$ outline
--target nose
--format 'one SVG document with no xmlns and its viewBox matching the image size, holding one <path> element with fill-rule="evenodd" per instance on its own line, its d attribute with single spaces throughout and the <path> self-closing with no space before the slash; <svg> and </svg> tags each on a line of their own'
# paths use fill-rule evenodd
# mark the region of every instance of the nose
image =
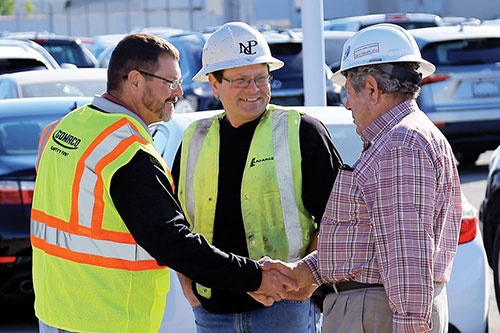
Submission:
<svg viewBox="0 0 500 333">
<path fill-rule="evenodd" d="M 345 108 L 352 111 L 351 107 L 350 109 L 349 95 L 346 99 L 345 106 Z"/>
<path fill-rule="evenodd" d="M 183 90 L 181 85 L 179 85 L 175 90 L 174 88 L 174 92 L 173 90 L 175 96 L 182 96 L 183 94 Z"/>
<path fill-rule="evenodd" d="M 250 81 L 247 87 L 246 86 L 246 90 L 256 91 L 259 90 L 259 87 L 256 85 L 255 78 L 251 79 L 250 80 Z"/>
</svg>

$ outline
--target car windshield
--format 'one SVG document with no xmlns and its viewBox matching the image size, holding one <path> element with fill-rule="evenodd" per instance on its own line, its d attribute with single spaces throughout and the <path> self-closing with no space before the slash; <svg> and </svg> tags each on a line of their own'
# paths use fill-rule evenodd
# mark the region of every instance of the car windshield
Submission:
<svg viewBox="0 0 500 333">
<path fill-rule="evenodd" d="M 484 38 L 480 39 L 456 40 L 431 43 L 423 48 L 422 53 L 422 57 L 429 61 L 437 66 L 454 66 L 476 64 L 496 63 L 500 61 L 500 38 Z"/>
<path fill-rule="evenodd" d="M 0 155 L 32 155 L 37 154 L 39 138 L 40 138 L 42 130 L 51 122 L 58 118 L 58 115 L 48 114 L 50 115 L 39 115 L 27 117 L 17 117 L 2 119 L 0 122 Z"/>
</svg>

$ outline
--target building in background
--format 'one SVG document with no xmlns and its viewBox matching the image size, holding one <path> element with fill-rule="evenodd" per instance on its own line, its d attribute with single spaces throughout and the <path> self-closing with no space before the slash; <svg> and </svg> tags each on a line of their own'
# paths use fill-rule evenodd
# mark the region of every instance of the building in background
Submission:
<svg viewBox="0 0 500 333">
<path fill-rule="evenodd" d="M 172 27 L 184 29 L 199 29 L 222 24 L 229 21 L 242 21 L 252 24 L 267 24 L 276 26 L 297 28 L 301 26 L 300 16 L 302 0 L 145 0 L 141 1 L 129 0 L 16 0 L 16 10 L 12 16 L 0 16 L 0 31 L 48 31 L 64 35 L 87 36 L 129 32 L 137 28 L 150 27 Z M 500 8 L 494 0 L 477 0 L 472 2 L 467 0 L 351 0 L 348 6 L 341 0 L 323 0 L 324 18 L 329 19 L 363 14 L 418 12 L 431 13 L 443 16 L 457 16 L 476 17 L 484 20 L 500 17 Z M 27 10 L 29 6 L 32 10 L 29 14 Z"/>
</svg>

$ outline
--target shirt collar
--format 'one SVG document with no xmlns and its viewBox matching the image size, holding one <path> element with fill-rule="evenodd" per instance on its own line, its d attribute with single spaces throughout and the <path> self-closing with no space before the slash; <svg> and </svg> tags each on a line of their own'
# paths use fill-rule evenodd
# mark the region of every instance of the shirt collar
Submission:
<svg viewBox="0 0 500 333">
<path fill-rule="evenodd" d="M 134 118 L 150 133 L 149 128 L 145 122 L 135 113 L 128 109 L 122 105 L 114 101 L 110 98 L 108 94 L 104 94 L 101 96 L 95 95 L 93 99 L 92 104 L 98 108 L 103 110 L 109 113 L 120 113 L 125 114 Z"/>
<path fill-rule="evenodd" d="M 361 138 L 364 146 L 369 146 L 378 139 L 381 135 L 385 133 L 392 128 L 398 123 L 407 115 L 412 112 L 418 109 L 417 102 L 413 99 L 403 102 L 390 109 L 372 122 L 361 134 Z"/>
</svg>

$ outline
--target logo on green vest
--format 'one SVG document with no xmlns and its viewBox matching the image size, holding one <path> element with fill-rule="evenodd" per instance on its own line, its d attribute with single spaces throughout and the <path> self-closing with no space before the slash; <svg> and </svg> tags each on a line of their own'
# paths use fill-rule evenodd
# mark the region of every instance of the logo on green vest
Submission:
<svg viewBox="0 0 500 333">
<path fill-rule="evenodd" d="M 57 144 L 67 149 L 77 149 L 81 141 L 82 140 L 65 132 L 61 130 L 58 130 L 53 133 L 52 138 Z"/>
<path fill-rule="evenodd" d="M 262 162 L 275 160 L 274 159 L 273 157 L 268 157 L 260 159 L 256 159 L 255 157 L 251 159 L 250 167 L 252 167 L 256 165 L 256 164 Z"/>
</svg>

